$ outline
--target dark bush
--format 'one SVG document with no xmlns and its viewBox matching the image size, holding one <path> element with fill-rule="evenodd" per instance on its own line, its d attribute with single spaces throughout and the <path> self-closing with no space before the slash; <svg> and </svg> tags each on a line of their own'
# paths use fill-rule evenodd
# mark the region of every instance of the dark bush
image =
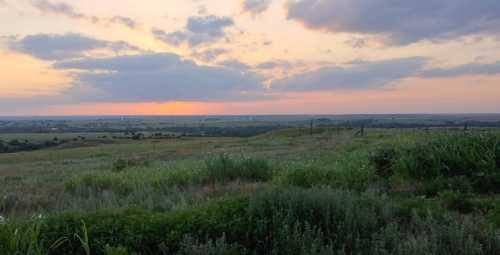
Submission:
<svg viewBox="0 0 500 255">
<path fill-rule="evenodd" d="M 249 197 L 227 198 L 189 209 L 160 213 L 130 210 L 101 212 L 89 214 L 67 214 L 50 217 L 44 221 L 40 231 L 45 250 L 62 237 L 67 238 L 65 242 L 51 252 L 52 255 L 84 254 L 81 243 L 77 236 L 83 236 L 82 224 L 87 226 L 91 254 L 102 255 L 113 246 L 115 252 L 128 251 L 132 254 L 175 254 L 179 252 L 195 254 L 204 250 L 213 254 L 242 254 L 247 251 L 251 254 L 293 255 L 314 254 L 452 254 L 456 255 L 481 254 L 495 254 L 500 248 L 499 232 L 490 228 L 480 220 L 469 216 L 457 217 L 453 214 L 446 214 L 436 217 L 429 211 L 423 216 L 404 213 L 390 199 L 375 193 L 364 193 L 327 189 L 272 188 L 259 191 Z M 0 225 L 0 240 L 12 239 L 11 230 L 4 230 Z"/>
<path fill-rule="evenodd" d="M 287 185 L 296 186 L 306 188 L 310 188 L 316 185 L 320 186 L 323 185 L 327 185 L 331 179 L 333 174 L 332 170 L 322 169 L 317 167 L 311 166 L 298 166 L 296 167 L 290 167 L 283 172 L 281 178 L 281 185 Z"/>
<path fill-rule="evenodd" d="M 474 191 L 474 189 L 470 179 L 465 176 L 455 176 L 457 177 L 445 178 L 442 177 L 431 180 L 424 181 L 419 185 L 418 193 L 419 193 L 428 197 L 433 197 L 437 196 L 439 192 L 444 191 L 452 191 L 464 193 L 469 193 Z"/>
<path fill-rule="evenodd" d="M 146 167 L 150 166 L 150 162 L 148 159 L 138 158 L 131 158 L 129 159 L 118 159 L 113 162 L 112 169 L 113 172 L 121 172 L 127 168 L 132 167 L 140 166 L 144 166 Z"/>
<path fill-rule="evenodd" d="M 474 212 L 476 209 L 476 207 L 474 203 L 470 198 L 470 197 L 462 193 L 453 192 L 449 191 L 444 192 L 440 193 L 440 199 L 442 200 L 444 207 L 448 209 L 457 211 L 461 213 L 465 213 L 465 214 Z"/>
<path fill-rule="evenodd" d="M 111 211 L 88 214 L 66 214 L 48 218 L 42 228 L 44 245 L 48 247 L 63 236 L 69 239 L 50 255 L 83 254 L 80 241 L 74 234 L 81 235 L 83 222 L 87 227 L 89 242 L 94 255 L 105 254 L 106 247 L 121 247 L 131 252 L 137 252 L 143 254 L 161 254 L 161 250 L 175 251 L 180 248 L 185 236 L 189 235 L 202 241 L 216 239 L 226 232 L 228 242 L 235 240 L 241 240 L 245 235 L 244 229 L 248 224 L 245 220 L 245 209 L 248 203 L 245 198 L 226 199 L 202 206 L 186 210 L 182 210 L 169 213 L 156 213 L 137 210 Z"/>
<path fill-rule="evenodd" d="M 181 248 L 175 255 L 242 255 L 247 253 L 240 245 L 236 244 L 229 244 L 226 239 L 225 234 L 222 237 L 215 240 L 215 241 L 209 239 L 206 243 L 202 243 L 198 240 L 187 235 L 181 244 Z"/>
<path fill-rule="evenodd" d="M 452 190 L 466 192 L 472 191 L 482 193 L 500 193 L 500 168 L 498 168 L 499 154 L 499 145 L 500 137 L 492 134 L 455 133 L 447 134 L 435 135 L 430 138 L 407 147 L 401 151 L 399 160 L 395 161 L 393 169 L 408 177 L 423 181 L 424 190 L 429 194 L 434 195 L 441 190 Z"/>
<path fill-rule="evenodd" d="M 383 146 L 378 148 L 371 153 L 369 158 L 371 163 L 374 165 L 376 173 L 379 177 L 386 178 L 390 177 L 394 174 L 393 168 L 393 164 L 397 161 L 398 157 L 398 152 L 395 147 L 391 146 Z"/>
<path fill-rule="evenodd" d="M 273 173 L 270 165 L 268 161 L 263 159 L 242 157 L 240 158 L 233 157 L 223 154 L 218 156 L 212 157 L 205 161 L 205 171 L 206 177 L 209 182 L 220 182 L 222 183 L 235 180 L 258 181 L 267 181 L 271 179 Z"/>
<path fill-rule="evenodd" d="M 500 172 L 492 174 L 476 176 L 473 179 L 473 186 L 475 191 L 479 193 L 485 194 L 492 193 L 500 193 Z"/>
<path fill-rule="evenodd" d="M 114 160 L 112 168 L 113 172 L 120 172 L 124 170 L 124 169 L 128 167 L 128 163 L 127 160 L 121 159 L 119 159 L 115 161 Z"/>
<path fill-rule="evenodd" d="M 402 151 L 400 159 L 396 168 L 414 178 L 422 180 L 433 179 L 439 177 L 451 177 L 464 175 L 470 177 L 492 174 L 498 172 L 497 166 L 496 147 L 500 139 L 497 135 L 483 134 L 456 134 L 452 133 L 439 135 L 432 138 L 409 147 Z"/>
</svg>

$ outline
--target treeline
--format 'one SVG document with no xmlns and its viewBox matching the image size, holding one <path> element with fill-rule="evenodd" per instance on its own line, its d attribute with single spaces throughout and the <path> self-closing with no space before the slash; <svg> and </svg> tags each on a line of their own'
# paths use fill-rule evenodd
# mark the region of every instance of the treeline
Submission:
<svg viewBox="0 0 500 255">
<path fill-rule="evenodd" d="M 414 122 L 408 123 L 393 121 L 395 122 L 382 122 L 375 120 L 368 119 L 364 120 L 347 121 L 336 123 L 331 120 L 321 119 L 319 120 L 314 120 L 315 126 L 329 126 L 348 127 L 357 128 L 361 127 L 372 128 L 440 128 L 438 127 L 460 128 L 464 127 L 465 128 L 500 128 L 500 121 L 495 122 L 483 121 L 463 121 L 427 122 L 423 121 L 419 123 L 420 122 Z"/>
<path fill-rule="evenodd" d="M 60 140 L 56 138 L 52 140 L 41 142 L 32 142 L 27 140 L 23 140 L 13 139 L 7 142 L 0 140 L 0 153 L 11 153 L 23 151 L 32 151 L 47 148 L 54 147 L 62 144 L 68 142 L 65 140 Z"/>
<path fill-rule="evenodd" d="M 163 129 L 165 131 L 179 133 L 185 136 L 197 136 L 220 137 L 249 137 L 269 132 L 275 130 L 279 129 L 288 128 L 286 126 L 272 125 L 266 126 L 227 126 L 223 127 L 209 126 L 203 126 L 171 127 Z"/>
<path fill-rule="evenodd" d="M 177 133 L 183 136 L 190 136 L 231 137 L 249 137 L 275 130 L 281 128 L 292 127 L 292 125 L 267 125 L 259 126 L 255 125 L 249 126 L 196 126 L 192 125 L 188 126 L 177 126 L 157 128 L 147 127 L 134 128 L 126 127 L 91 128 L 73 127 L 67 126 L 64 128 L 55 129 L 46 127 L 44 128 L 34 126 L 32 127 L 28 126 L 20 127 L 11 126 L 7 127 L 0 125 L 0 133 L 55 133 L 53 134 L 60 133 L 132 133 L 137 134 L 142 132 L 155 133 Z"/>
</svg>

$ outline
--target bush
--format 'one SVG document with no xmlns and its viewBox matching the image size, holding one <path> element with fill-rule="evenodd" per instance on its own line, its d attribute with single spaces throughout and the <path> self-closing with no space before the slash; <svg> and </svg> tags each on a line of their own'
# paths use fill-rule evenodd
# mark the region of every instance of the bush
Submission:
<svg viewBox="0 0 500 255">
<path fill-rule="evenodd" d="M 251 158 L 244 157 L 240 158 L 235 158 L 225 154 L 223 154 L 218 156 L 212 157 L 205 161 L 205 176 L 209 182 L 220 182 L 222 183 L 235 180 L 258 181 L 267 181 L 271 179 L 273 174 L 269 162 L 263 159 Z"/>
<path fill-rule="evenodd" d="M 494 193 L 500 193 L 500 171 L 499 173 L 489 174 L 485 175 L 475 176 L 473 180 L 473 184 L 474 190 L 478 192 L 483 194 Z"/>
<path fill-rule="evenodd" d="M 49 247 L 53 242 L 61 237 L 68 237 L 67 241 L 53 251 L 50 255 L 82 254 L 80 241 L 75 234 L 81 234 L 81 227 L 84 222 L 87 227 L 90 247 L 92 248 L 92 254 L 99 255 L 105 254 L 107 247 L 120 247 L 127 250 L 131 253 L 148 254 L 159 254 L 166 249 L 170 252 L 180 250 L 185 236 L 189 235 L 201 241 L 217 239 L 226 232 L 228 242 L 241 239 L 245 234 L 244 229 L 248 224 L 245 220 L 245 210 L 247 203 L 245 198 L 221 199 L 220 200 L 194 208 L 166 213 L 158 213 L 135 210 L 104 211 L 95 213 L 85 214 L 69 213 L 48 218 L 42 228 L 44 247 Z"/>
<path fill-rule="evenodd" d="M 457 211 L 463 213 L 470 213 L 475 211 L 476 207 L 474 203 L 468 196 L 461 193 L 460 193 L 448 191 L 440 193 L 440 198 L 442 201 L 444 206 L 448 209 Z"/>
<path fill-rule="evenodd" d="M 411 177 L 421 180 L 427 180 L 442 177 L 449 178 L 447 177 L 463 176 L 472 177 L 493 174 L 500 171 L 497 167 L 496 147 L 500 139 L 497 135 L 483 134 L 442 134 L 424 142 L 420 142 L 401 151 L 401 159 L 397 161 L 396 169 L 407 174 Z"/>
<path fill-rule="evenodd" d="M 159 213 L 133 210 L 119 211 L 106 211 L 88 214 L 67 214 L 50 217 L 43 222 L 39 231 L 40 235 L 34 238 L 35 242 L 41 242 L 45 251 L 62 237 L 66 237 L 66 241 L 51 251 L 51 255 L 84 254 L 81 240 L 77 239 L 77 234 L 82 236 L 82 224 L 87 225 L 88 243 L 92 254 L 103 255 L 112 251 L 119 254 L 127 251 L 133 254 L 246 254 L 300 255 L 307 254 L 476 254 L 496 254 L 500 247 L 500 232 L 493 229 L 479 219 L 469 216 L 459 216 L 445 213 L 436 217 L 430 212 L 423 216 L 403 213 L 389 198 L 370 192 L 362 193 L 329 189 L 272 188 L 259 191 L 249 197 L 245 196 L 223 199 L 188 209 Z M 13 230 L 5 231 L 0 226 L 0 241 L 10 243 Z"/>
<path fill-rule="evenodd" d="M 129 253 L 127 249 L 121 246 L 119 247 L 112 247 L 108 245 L 106 245 L 104 250 L 104 254 L 107 255 L 129 255 Z"/>
<path fill-rule="evenodd" d="M 294 166 L 290 167 L 282 172 L 280 178 L 280 184 L 284 185 L 299 186 L 297 187 L 310 188 L 317 185 L 319 186 L 326 185 L 331 179 L 332 171 L 313 166 L 307 165 L 301 166 Z"/>
<path fill-rule="evenodd" d="M 463 193 L 471 193 L 474 189 L 470 180 L 465 176 L 456 176 L 458 177 L 444 178 L 440 177 L 433 180 L 424 181 L 420 184 L 418 192 L 421 193 L 427 197 L 433 197 L 437 196 L 440 191 L 451 191 Z"/>
<path fill-rule="evenodd" d="M 202 243 L 198 240 L 187 235 L 183 241 L 182 241 L 180 250 L 175 254 L 180 255 L 241 255 L 246 254 L 245 250 L 240 246 L 236 244 L 228 244 L 225 235 L 222 236 L 214 241 L 210 240 L 206 243 Z"/>
<path fill-rule="evenodd" d="M 407 146 L 399 151 L 396 159 L 388 155 L 392 155 L 389 149 L 385 149 L 373 155 L 379 155 L 371 158 L 376 166 L 379 175 L 387 175 L 393 171 L 400 175 L 423 181 L 422 189 L 427 196 L 435 196 L 440 190 L 452 190 L 466 193 L 472 191 L 482 193 L 500 193 L 500 170 L 498 162 L 500 158 L 500 136 L 491 134 L 473 134 L 452 133 L 435 135 L 420 142 Z M 386 166 L 392 166 L 390 170 L 386 170 Z"/>
<path fill-rule="evenodd" d="M 312 189 L 308 190 L 293 188 L 291 189 L 272 189 L 261 192 L 252 197 L 248 211 L 252 223 L 250 229 L 258 254 L 270 254 L 269 251 L 275 251 L 271 254 L 300 254 L 302 246 L 310 251 L 314 246 L 329 247 L 333 250 L 356 254 L 364 254 L 365 249 L 371 246 L 371 236 L 390 220 L 394 220 L 395 212 L 390 202 L 374 194 L 368 193 L 358 194 L 354 192 L 328 189 Z M 279 239 L 268 238 L 280 236 Z"/>
<path fill-rule="evenodd" d="M 113 172 L 119 172 L 123 171 L 127 166 L 128 168 L 128 162 L 126 160 L 122 159 L 119 159 L 115 161 L 114 160 L 112 168 Z"/>
<path fill-rule="evenodd" d="M 378 148 L 371 153 L 369 158 L 371 163 L 374 165 L 375 171 L 378 176 L 384 178 L 388 178 L 392 176 L 394 172 L 393 167 L 394 162 L 399 158 L 398 152 L 395 147 L 389 146 L 384 146 Z"/>
<path fill-rule="evenodd" d="M 280 171 L 275 180 L 279 184 L 285 186 L 296 186 L 306 188 L 325 186 L 335 188 L 352 189 L 360 191 L 364 191 L 372 185 L 376 184 L 377 179 L 372 168 L 368 164 L 366 154 L 351 153 L 344 155 L 340 155 L 338 160 L 326 163 L 322 161 L 314 161 L 309 163 L 305 163 L 287 165 L 284 169 Z"/>
<path fill-rule="evenodd" d="M 148 167 L 150 166 L 150 161 L 146 159 L 143 159 L 137 158 L 135 159 L 117 159 L 117 160 L 113 162 L 112 169 L 113 172 L 121 172 L 126 169 L 126 168 L 139 166 Z"/>
</svg>

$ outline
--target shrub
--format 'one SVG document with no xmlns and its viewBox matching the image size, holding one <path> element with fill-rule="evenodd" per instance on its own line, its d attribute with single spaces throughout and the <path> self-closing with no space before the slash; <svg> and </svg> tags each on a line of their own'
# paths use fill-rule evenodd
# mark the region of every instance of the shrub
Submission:
<svg viewBox="0 0 500 255">
<path fill-rule="evenodd" d="M 374 165 L 375 171 L 378 176 L 384 178 L 388 178 L 392 176 L 394 172 L 393 171 L 393 166 L 394 162 L 398 160 L 398 152 L 395 147 L 389 146 L 383 146 L 378 148 L 371 153 L 369 158 L 371 163 Z"/>
<path fill-rule="evenodd" d="M 211 157 L 205 161 L 205 176 L 209 182 L 220 182 L 222 183 L 235 180 L 258 181 L 269 181 L 272 177 L 272 170 L 268 161 L 263 159 L 242 157 L 243 158 L 235 158 L 223 153 L 222 155 Z"/>
<path fill-rule="evenodd" d="M 420 184 L 418 192 L 421 193 L 427 197 L 433 197 L 437 196 L 440 191 L 452 191 L 464 193 L 471 193 L 474 189 L 470 180 L 470 179 L 465 176 L 455 176 L 457 177 L 446 178 L 440 177 L 433 180 L 428 180 L 424 181 Z"/>
<path fill-rule="evenodd" d="M 85 247 L 90 247 L 91 254 L 102 255 L 110 251 L 110 247 L 121 247 L 112 250 L 116 252 L 128 251 L 132 254 L 198 254 L 261 254 L 292 255 L 315 254 L 422 254 L 490 254 L 495 255 L 500 248 L 499 232 L 491 228 L 481 220 L 470 216 L 459 216 L 445 213 L 436 217 L 430 212 L 423 216 L 402 214 L 400 209 L 388 198 L 372 192 L 363 193 L 329 189 L 272 188 L 259 191 L 249 197 L 243 196 L 217 200 L 193 208 L 162 213 L 132 210 L 118 211 L 104 211 L 87 214 L 67 214 L 48 217 L 42 225 L 40 233 L 34 240 L 42 243 L 45 251 L 62 236 L 68 240 L 50 251 L 52 255 L 83 254 L 82 243 L 76 235 L 85 236 Z M 12 238 L 4 233 L 0 226 L 0 238 Z M 87 227 L 82 235 L 82 221 Z"/>
<path fill-rule="evenodd" d="M 73 195 L 77 195 L 85 197 L 92 194 L 101 193 L 104 191 L 111 192 L 122 196 L 126 196 L 132 193 L 152 188 L 156 192 L 162 193 L 171 191 L 173 187 L 182 187 L 194 184 L 201 184 L 204 178 L 200 172 L 197 165 L 188 160 L 188 166 L 180 165 L 168 165 L 170 164 L 146 167 L 143 166 L 130 168 L 129 170 L 120 172 L 112 172 L 94 173 L 77 176 L 65 182 L 65 191 Z"/>
<path fill-rule="evenodd" d="M 124 170 L 128 165 L 128 162 L 126 160 L 122 159 L 119 159 L 115 161 L 114 160 L 112 168 L 113 172 L 120 172 Z"/>
<path fill-rule="evenodd" d="M 299 187 L 310 188 L 316 185 L 327 185 L 331 178 L 332 172 L 326 169 L 322 169 L 318 167 L 307 165 L 300 166 L 292 166 L 285 170 L 281 173 L 280 180 L 280 184 L 285 185 L 297 186 Z"/>
<path fill-rule="evenodd" d="M 474 203 L 468 196 L 461 193 L 460 193 L 448 191 L 440 193 L 440 198 L 447 209 L 454 210 L 463 213 L 470 213 L 476 210 L 475 206 L 476 207 Z"/>
<path fill-rule="evenodd" d="M 210 240 L 205 243 L 200 243 L 200 241 L 196 239 L 189 236 L 185 237 L 181 244 L 180 250 L 175 254 L 180 255 L 241 255 L 246 254 L 245 250 L 237 244 L 228 244 L 224 234 L 222 237 L 215 240 L 216 241 Z"/>
<path fill-rule="evenodd" d="M 354 189 L 355 190 L 364 191 L 372 185 L 376 184 L 377 179 L 372 168 L 368 164 L 365 154 L 350 153 L 346 155 L 341 155 L 338 160 L 331 162 L 316 161 L 309 163 L 292 164 L 287 166 L 279 172 L 275 179 L 276 183 L 286 186 L 296 186 L 305 188 L 327 186 L 334 188 Z"/>
<path fill-rule="evenodd" d="M 434 135 L 427 139 L 412 145 L 408 146 L 400 151 L 400 157 L 392 165 L 393 170 L 401 174 L 424 182 L 423 187 L 427 194 L 434 195 L 441 190 L 455 190 L 463 192 L 473 191 L 481 193 L 496 193 L 500 192 L 500 169 L 498 166 L 499 155 L 498 150 L 500 137 L 493 134 L 466 134 L 452 133 L 450 134 L 444 134 Z"/>
<path fill-rule="evenodd" d="M 98 255 L 105 254 L 106 247 L 121 247 L 120 249 L 127 249 L 130 253 L 149 254 L 161 254 L 161 251 L 166 249 L 170 252 L 179 250 L 185 236 L 189 235 L 201 241 L 216 239 L 226 232 L 228 242 L 241 239 L 245 235 L 244 228 L 248 225 L 245 220 L 245 210 L 247 203 L 245 198 L 221 199 L 198 207 L 165 213 L 159 213 L 136 210 L 103 211 L 95 213 L 85 214 L 68 213 L 48 218 L 42 228 L 43 242 L 46 248 L 61 237 L 68 237 L 67 241 L 51 252 L 51 255 L 82 254 L 81 243 L 75 234 L 80 234 L 83 221 L 87 227 L 89 242 L 93 254 Z"/>
<path fill-rule="evenodd" d="M 133 158 L 131 159 L 117 159 L 117 160 L 113 162 L 112 169 L 113 172 L 121 172 L 126 169 L 126 168 L 139 166 L 148 167 L 150 166 L 150 161 L 146 159 L 138 158 Z"/>
<path fill-rule="evenodd" d="M 483 194 L 494 193 L 500 193 L 500 170 L 499 168 L 499 173 L 475 176 L 473 179 L 473 184 L 474 190 L 478 192 Z"/>
<path fill-rule="evenodd" d="M 498 171 L 497 166 L 496 147 L 500 139 L 497 135 L 479 134 L 441 134 L 423 142 L 420 142 L 402 151 L 400 160 L 398 160 L 396 168 L 414 178 L 422 180 L 433 179 L 439 177 L 451 177 L 464 175 L 470 177 L 492 174 Z"/>
<path fill-rule="evenodd" d="M 354 192 L 326 189 L 314 189 L 306 190 L 294 188 L 290 189 L 272 189 L 261 192 L 252 197 L 249 207 L 249 216 L 252 223 L 250 232 L 257 243 L 257 252 L 264 254 L 279 244 L 275 242 L 284 242 L 289 238 L 297 237 L 308 231 L 310 240 L 318 239 L 313 243 L 324 245 L 330 245 L 335 250 L 342 250 L 342 247 L 349 247 L 353 253 L 362 253 L 363 247 L 367 247 L 371 241 L 371 236 L 395 215 L 391 204 L 371 193 L 358 194 Z M 279 245 L 279 247 L 294 247 L 303 241 L 299 239 L 287 241 L 288 245 Z M 299 254 L 300 249 L 293 251 L 286 249 L 275 254 Z M 287 239 L 282 240 L 268 239 L 272 236 L 280 236 Z M 284 235 L 282 231 L 287 231 Z"/>
<path fill-rule="evenodd" d="M 104 250 L 104 254 L 107 255 L 129 255 L 129 253 L 127 249 L 121 246 L 119 247 L 112 247 L 108 245 L 106 245 Z"/>
</svg>

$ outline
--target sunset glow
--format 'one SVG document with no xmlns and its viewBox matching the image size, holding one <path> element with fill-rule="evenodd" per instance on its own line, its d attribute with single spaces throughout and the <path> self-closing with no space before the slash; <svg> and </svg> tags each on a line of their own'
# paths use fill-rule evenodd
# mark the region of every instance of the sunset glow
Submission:
<svg viewBox="0 0 500 255">
<path fill-rule="evenodd" d="M 149 0 L 138 4 L 135 0 L 111 1 L 88 0 L 82 1 L 56 0 L 0 0 L 0 115 L 199 115 L 222 114 L 264 114 L 417 113 L 500 112 L 500 3 L 493 1 L 424 1 L 411 5 L 403 1 L 395 7 L 382 0 L 275 0 L 271 1 L 247 0 Z M 381 19 L 374 21 L 367 17 L 370 12 Z M 431 3 L 435 7 L 432 14 L 426 11 Z"/>
</svg>

